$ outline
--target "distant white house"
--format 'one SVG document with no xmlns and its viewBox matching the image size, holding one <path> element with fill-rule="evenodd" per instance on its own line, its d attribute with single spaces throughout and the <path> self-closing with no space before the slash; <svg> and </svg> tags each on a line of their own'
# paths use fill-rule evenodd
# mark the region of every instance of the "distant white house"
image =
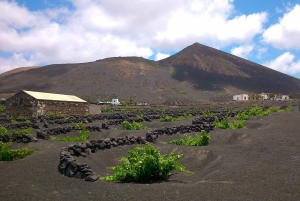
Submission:
<svg viewBox="0 0 300 201">
<path fill-rule="evenodd" d="M 113 98 L 112 101 L 112 103 L 110 104 L 115 105 L 119 105 L 120 103 L 118 99 L 117 98 Z"/>
<path fill-rule="evenodd" d="M 233 98 L 234 101 L 244 101 L 249 100 L 249 98 L 248 94 L 241 94 L 237 95 L 234 95 Z"/>
<path fill-rule="evenodd" d="M 276 97 L 276 100 L 290 100 L 289 96 L 287 95 L 282 95 L 280 99 L 280 97 Z"/>
<path fill-rule="evenodd" d="M 258 94 L 262 97 L 262 100 L 290 100 L 289 96 L 287 95 L 281 95 L 281 97 L 278 97 L 275 93 L 275 97 L 274 98 L 270 98 L 270 93 L 260 93 L 262 94 Z"/>
</svg>

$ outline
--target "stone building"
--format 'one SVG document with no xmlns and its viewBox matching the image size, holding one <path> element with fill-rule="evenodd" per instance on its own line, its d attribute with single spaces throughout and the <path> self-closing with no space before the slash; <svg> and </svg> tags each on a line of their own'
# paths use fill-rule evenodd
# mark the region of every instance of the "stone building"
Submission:
<svg viewBox="0 0 300 201">
<path fill-rule="evenodd" d="M 11 97 L 7 99 L 6 104 L 6 114 L 10 116 L 16 117 L 21 116 L 34 117 L 47 115 L 53 113 L 57 114 L 72 115 L 85 115 L 89 110 L 89 103 L 77 97 L 72 95 L 68 95 L 38 92 L 28 91 L 23 90 L 17 93 Z"/>
</svg>

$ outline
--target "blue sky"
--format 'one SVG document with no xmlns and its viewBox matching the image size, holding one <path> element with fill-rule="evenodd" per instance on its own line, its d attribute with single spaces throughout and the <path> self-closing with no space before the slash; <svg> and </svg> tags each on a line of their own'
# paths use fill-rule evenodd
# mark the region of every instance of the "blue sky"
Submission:
<svg viewBox="0 0 300 201">
<path fill-rule="evenodd" d="M 166 0 L 145 0 L 141 1 L 133 0 L 16 0 L 0 0 L 0 73 L 19 67 L 30 66 L 36 66 L 59 63 L 67 63 L 88 62 L 104 58 L 118 56 L 141 56 L 148 59 L 158 60 L 167 57 L 196 42 L 213 47 L 263 65 L 281 72 L 300 78 L 300 2 L 295 0 L 288 1 L 282 0 Z"/>
</svg>

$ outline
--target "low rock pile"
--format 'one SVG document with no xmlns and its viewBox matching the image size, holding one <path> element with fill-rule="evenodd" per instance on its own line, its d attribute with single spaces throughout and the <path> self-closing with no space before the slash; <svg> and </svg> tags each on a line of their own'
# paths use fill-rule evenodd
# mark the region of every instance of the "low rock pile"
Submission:
<svg viewBox="0 0 300 201">
<path fill-rule="evenodd" d="M 1 134 L 0 137 L 0 141 L 5 142 L 3 143 L 11 142 L 9 141 L 20 143 L 20 142 L 27 143 L 32 142 L 36 142 L 39 140 L 31 135 L 23 134 L 12 134 L 14 135 Z"/>
<path fill-rule="evenodd" d="M 69 132 L 74 132 L 82 129 L 81 128 L 80 126 L 67 126 L 69 127 L 65 127 L 49 128 L 44 129 L 36 131 L 37 138 L 41 139 L 48 140 L 50 139 L 50 135 L 54 135 L 67 134 Z M 92 131 L 101 132 L 101 130 L 100 126 L 93 125 L 89 125 L 85 127 L 87 130 Z"/>
<path fill-rule="evenodd" d="M 172 127 L 165 127 L 158 129 L 151 130 L 147 131 L 146 136 L 146 140 L 150 142 L 152 142 L 156 140 L 159 136 L 164 135 L 182 134 L 186 133 L 197 132 L 201 132 L 201 130 L 205 130 L 207 133 L 214 129 L 214 123 L 205 123 L 201 124 L 185 125 L 176 126 Z"/>
</svg>

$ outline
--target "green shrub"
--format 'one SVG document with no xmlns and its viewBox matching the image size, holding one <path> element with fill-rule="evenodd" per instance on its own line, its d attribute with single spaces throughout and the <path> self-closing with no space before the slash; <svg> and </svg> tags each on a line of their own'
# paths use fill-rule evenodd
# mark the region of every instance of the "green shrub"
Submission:
<svg viewBox="0 0 300 201">
<path fill-rule="evenodd" d="M 209 143 L 210 139 L 210 135 L 204 130 L 201 131 L 201 136 L 197 134 L 196 133 L 195 137 L 187 136 L 189 135 L 184 134 L 184 137 L 181 139 L 176 139 L 168 142 L 165 144 L 173 144 L 187 146 L 207 146 Z"/>
<path fill-rule="evenodd" d="M 32 128 L 30 127 L 26 129 L 20 130 L 14 130 L 8 131 L 5 127 L 1 126 L 0 127 L 0 134 L 5 134 L 9 135 L 18 134 L 30 134 L 28 135 L 32 134 Z"/>
<path fill-rule="evenodd" d="M 170 116 L 166 116 L 159 119 L 159 122 L 169 122 L 180 121 L 184 119 L 194 118 L 193 117 L 193 115 L 184 113 L 183 116 L 177 117 L 177 118 Z"/>
<path fill-rule="evenodd" d="M 102 107 L 101 110 L 101 112 L 112 114 L 114 113 L 114 109 L 107 107 Z"/>
<path fill-rule="evenodd" d="M 85 127 L 85 124 L 83 122 L 75 123 L 77 122 L 72 122 L 72 125 L 76 127 L 82 127 L 80 128 Z"/>
<path fill-rule="evenodd" d="M 19 122 L 14 119 L 12 119 L 11 122 L 13 124 L 19 124 L 17 123 Z"/>
<path fill-rule="evenodd" d="M 76 137 L 72 138 L 68 136 L 64 137 L 51 137 L 52 140 L 68 142 L 72 142 L 87 141 L 89 140 L 90 132 L 90 131 L 86 129 L 86 126 L 82 123 L 77 123 L 77 124 L 81 126 L 80 136 L 78 137 Z M 73 125 L 75 124 L 76 126 L 76 123 L 73 124 Z"/>
<path fill-rule="evenodd" d="M 286 112 L 291 110 L 291 106 L 289 106 L 285 109 L 278 109 L 274 107 L 270 107 L 267 109 L 266 110 L 260 109 L 256 106 L 257 107 L 252 107 L 245 111 L 244 113 L 249 116 L 264 116 L 268 115 L 272 113 L 279 112 Z"/>
<path fill-rule="evenodd" d="M 218 118 L 215 118 L 215 126 L 216 128 L 225 129 L 238 129 L 245 128 L 245 122 L 244 120 L 240 121 L 234 121 L 233 123 L 229 123 L 228 121 L 228 117 L 226 118 L 225 118 L 221 121 L 220 122 Z"/>
<path fill-rule="evenodd" d="M 138 147 L 128 152 L 128 158 L 124 157 L 121 159 L 122 165 L 118 166 L 110 167 L 110 169 L 115 171 L 115 173 L 109 176 L 101 177 L 101 180 L 109 181 L 140 182 L 148 182 L 155 181 L 168 178 L 171 172 L 175 170 L 183 172 L 190 173 L 185 167 L 177 161 L 184 155 L 175 155 L 175 149 L 167 156 L 165 155 L 161 155 L 160 151 L 150 143 L 148 143 L 143 147 Z"/>
<path fill-rule="evenodd" d="M 11 150 L 12 142 L 5 143 L 1 142 L 0 143 L 0 161 L 11 161 L 17 159 L 23 158 L 33 153 L 34 151 L 33 149 L 29 149 L 25 148 L 21 149 Z"/>
<path fill-rule="evenodd" d="M 137 114 L 136 117 L 137 118 L 141 119 L 145 116 L 141 113 L 139 114 Z"/>
<path fill-rule="evenodd" d="M 5 111 L 6 107 L 4 105 L 0 105 L 0 113 Z"/>
<path fill-rule="evenodd" d="M 248 115 L 245 113 L 241 113 L 235 116 L 236 120 L 249 120 L 249 115 Z"/>
<path fill-rule="evenodd" d="M 210 110 L 206 110 L 208 111 L 202 111 L 202 114 L 200 115 L 208 117 L 214 116 L 213 115 Z"/>
<path fill-rule="evenodd" d="M 171 116 L 166 116 L 161 118 L 160 117 L 159 122 L 170 122 L 177 121 L 177 119 Z"/>
<path fill-rule="evenodd" d="M 83 116 L 88 117 L 92 116 L 92 114 L 88 112 L 89 113 L 87 113 Z"/>
<path fill-rule="evenodd" d="M 2 126 L 0 126 L 0 134 L 7 134 L 8 132 L 6 128 Z"/>
<path fill-rule="evenodd" d="M 122 124 L 122 129 L 125 130 L 142 130 L 147 129 L 147 127 L 142 125 L 142 123 L 136 122 L 130 123 L 127 121 L 123 121 Z"/>
<path fill-rule="evenodd" d="M 47 114 L 46 117 L 51 118 L 63 118 L 66 116 L 64 114 L 60 114 L 52 112 L 51 112 Z"/>
<path fill-rule="evenodd" d="M 126 113 L 127 115 L 128 112 L 126 108 L 121 108 L 121 112 L 124 113 Z"/>
<path fill-rule="evenodd" d="M 180 94 L 187 94 L 187 92 L 185 91 L 179 91 Z"/>
</svg>

